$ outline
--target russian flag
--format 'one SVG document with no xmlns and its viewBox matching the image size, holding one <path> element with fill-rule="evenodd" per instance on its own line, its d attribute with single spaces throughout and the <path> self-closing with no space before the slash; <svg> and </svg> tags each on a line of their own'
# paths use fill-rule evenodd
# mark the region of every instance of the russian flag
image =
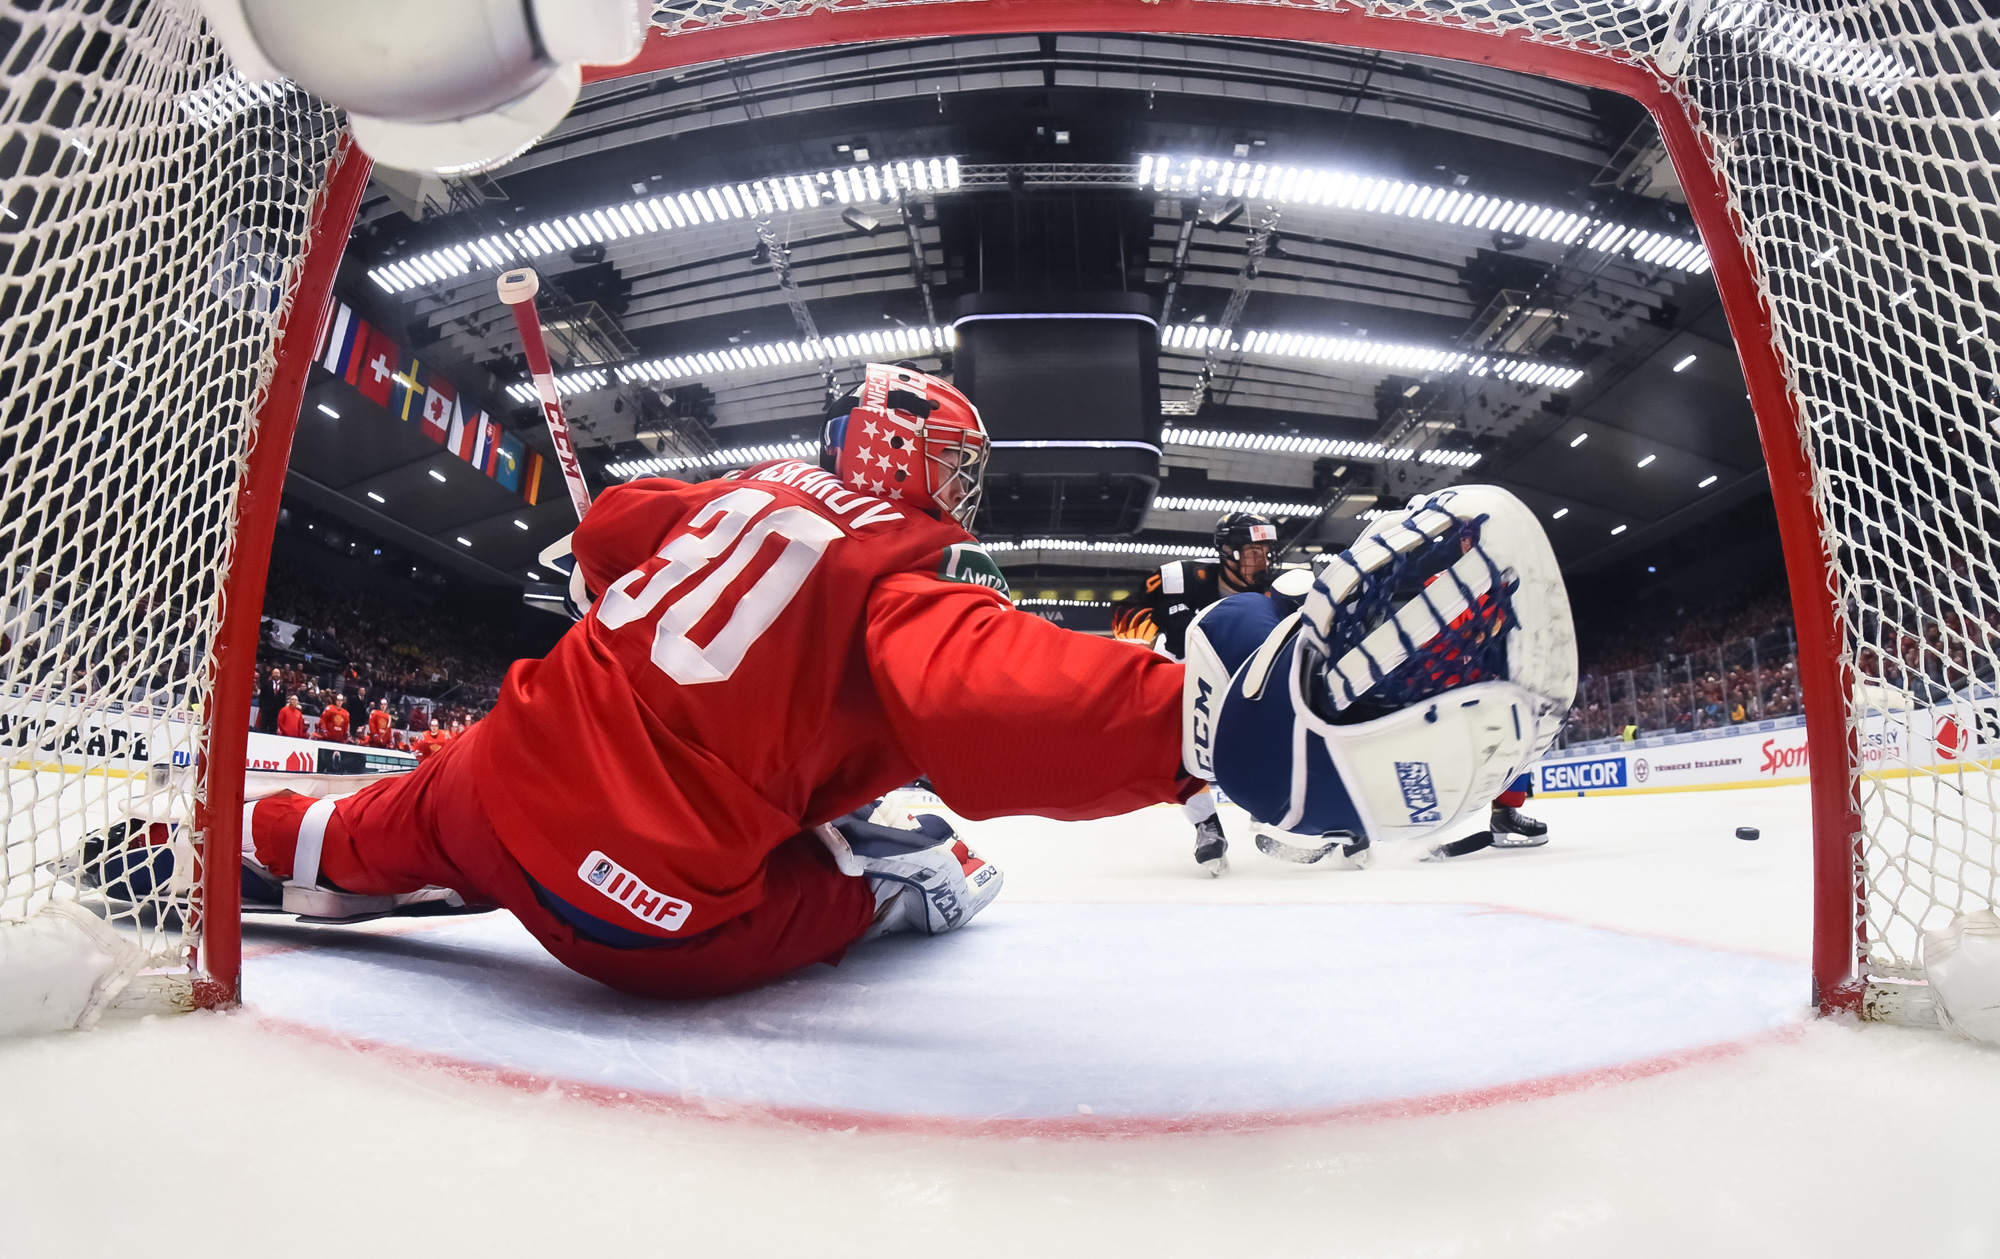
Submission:
<svg viewBox="0 0 2000 1259">
<path fill-rule="evenodd" d="M 326 341 L 319 360 L 327 370 L 350 384 L 355 384 L 362 355 L 359 348 L 367 343 L 368 325 L 354 314 L 349 306 L 340 302 L 330 324 Z"/>
</svg>

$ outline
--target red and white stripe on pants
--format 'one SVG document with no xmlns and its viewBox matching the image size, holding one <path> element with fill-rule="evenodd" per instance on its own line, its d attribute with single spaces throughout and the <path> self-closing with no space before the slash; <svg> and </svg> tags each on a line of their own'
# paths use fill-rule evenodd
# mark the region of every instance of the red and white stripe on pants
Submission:
<svg viewBox="0 0 2000 1259">
<path fill-rule="evenodd" d="M 326 828 L 319 866 L 322 876 L 345 891 L 371 895 L 401 894 L 429 886 L 451 887 L 469 903 L 496 905 L 511 912 L 557 960 L 578 973 L 625 992 L 651 997 L 702 998 L 753 988 L 815 962 L 835 963 L 872 922 L 875 898 L 867 880 L 840 874 L 821 842 L 804 832 L 774 849 L 765 861 L 765 899 L 750 911 L 686 939 L 666 941 L 659 947 L 620 950 L 580 938 L 571 926 L 544 907 L 522 869 L 507 852 L 484 811 L 466 750 L 483 733 L 477 725 L 421 763 L 412 774 L 384 780 L 338 802 Z M 260 802 L 253 815 L 252 838 L 258 860 L 281 878 L 289 876 L 301 821 L 312 800 L 297 795 Z"/>
</svg>

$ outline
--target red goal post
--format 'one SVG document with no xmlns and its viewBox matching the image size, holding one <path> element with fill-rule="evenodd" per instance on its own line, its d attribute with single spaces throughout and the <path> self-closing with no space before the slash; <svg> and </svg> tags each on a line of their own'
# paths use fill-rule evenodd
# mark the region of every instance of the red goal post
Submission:
<svg viewBox="0 0 2000 1259">
<path fill-rule="evenodd" d="M 1397 4 L 1247 0 L 691 0 L 661 6 L 641 57 L 596 79 L 733 57 L 899 37 L 1107 31 L 1284 39 L 1464 60 L 1625 93 L 1656 119 L 1709 252 L 1750 390 L 1772 483 L 1793 598 L 1813 766 L 1815 998 L 1824 1010 L 1862 1008 L 1867 976 L 1918 979 L 1916 933 L 1994 899 L 1993 818 L 1949 803 L 1937 770 L 1864 771 L 1859 732 L 1920 704 L 1976 703 L 1973 685 L 1939 694 L 1887 663 L 1914 634 L 1920 664 L 1963 657 L 1992 680 L 1989 604 L 1944 580 L 1977 550 L 1968 531 L 1935 524 L 1949 496 L 1910 465 L 1992 477 L 1995 453 L 1954 429 L 1992 400 L 1991 331 L 1972 312 L 1994 301 L 1994 188 L 1970 167 L 1992 159 L 1993 24 L 1969 17 L 1947 30 L 1919 4 L 1687 0 Z M 339 138 L 337 114 L 293 90 L 237 81 L 184 0 L 113 18 L 85 0 L 57 0 L 0 24 L 6 96 L 0 163 L 8 216 L 0 225 L 0 327 L 10 408 L 0 438 L 64 469 L 86 492 L 174 504 L 93 532 L 74 492 L 36 516 L 46 483 L 15 477 L 6 488 L 12 531 L 0 536 L 0 717 L 54 722 L 77 745 L 40 758 L 23 748 L 9 773 L 0 926 L 58 902 L 119 901 L 105 916 L 145 942 L 131 966 L 162 973 L 170 1004 L 233 1002 L 240 986 L 236 856 L 258 616 L 292 429 L 368 164 Z M 105 865 L 105 826 L 143 824 L 178 854 L 144 895 L 134 871 Z M 199 770 L 92 751 L 91 733 L 147 723 Z M 132 574 L 59 568 L 67 537 L 157 556 Z M 133 435 L 108 383 L 121 370 L 141 384 L 133 410 L 164 435 Z M 83 434 L 116 437 L 102 457 L 68 458 Z M 1921 529 L 1870 496 L 1931 512 Z M 97 304 L 64 300 L 61 285 L 83 285 Z"/>
</svg>

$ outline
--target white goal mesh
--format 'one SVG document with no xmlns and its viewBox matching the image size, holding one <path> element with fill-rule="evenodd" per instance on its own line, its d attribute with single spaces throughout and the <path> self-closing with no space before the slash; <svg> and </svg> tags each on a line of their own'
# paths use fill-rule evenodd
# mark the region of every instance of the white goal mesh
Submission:
<svg viewBox="0 0 2000 1259">
<path fill-rule="evenodd" d="M 1727 205 L 1706 223 L 1710 252 L 1746 251 L 1754 287 L 1726 298 L 1752 382 L 1762 366 L 1770 387 L 1756 399 L 1798 598 L 1801 636 L 1816 619 L 1825 636 L 1802 646 L 1801 664 L 1817 670 L 1820 714 L 1809 712 L 1821 881 L 1815 968 L 1823 999 L 1853 1005 L 1860 977 L 1894 980 L 1919 977 L 1921 933 L 1995 901 L 2000 733 L 2000 582 L 1994 548 L 2000 533 L 2000 404 L 1993 347 L 2000 332 L 1995 246 L 2000 240 L 2000 24 L 1981 0 L 1532 0 L 1528 2 L 1218 0 L 1169 14 L 1140 5 L 1106 23 L 1118 29 L 1229 32 L 1487 58 L 1500 65 L 1567 78 L 1579 54 L 1658 78 L 1628 91 L 1691 122 Z M 653 22 L 699 60 L 705 39 L 742 53 L 749 24 L 774 30 L 790 17 L 867 14 L 867 30 L 909 29 L 911 7 L 946 0 L 674 0 L 656 6 Z M 959 0 L 950 10 L 961 28 L 980 0 Z"/>
<path fill-rule="evenodd" d="M 1879 979 L 1917 976 L 1921 932 L 1995 900 L 1994 758 L 2000 755 L 2000 603 L 1991 541 L 2000 527 L 1994 360 L 2000 59 L 1995 22 L 1976 1 L 1636 0 L 1431 1 L 1215 0 L 1190 6 L 918 0 L 677 0 L 657 7 L 650 65 L 926 31 L 926 21 L 993 31 L 1070 28 L 1101 12 L 1103 29 L 1252 34 L 1465 56 L 1626 90 L 1694 128 L 1679 161 L 1708 161 L 1720 200 L 1703 221 L 1711 254 L 1749 260 L 1718 268 L 1765 438 L 1799 604 L 1801 674 L 1812 729 L 1821 855 L 1820 983 L 1839 985 L 1862 963 Z M 233 80 L 182 0 L 17 2 L 0 21 L 6 99 L 0 107 L 0 220 L 4 505 L 0 520 L 0 740 L 8 750 L 0 921 L 53 901 L 81 901 L 121 925 L 155 966 L 183 964 L 190 941 L 194 782 L 240 475 L 269 361 L 276 311 L 290 289 L 338 116 L 296 93 Z M 165 853 L 134 860 L 134 833 Z"/>
<path fill-rule="evenodd" d="M 0 766 L 0 932 L 56 902 L 80 906 L 113 928 L 133 967 L 186 974 L 200 930 L 196 818 L 212 657 L 227 586 L 238 489 L 260 398 L 270 378 L 273 333 L 301 256 L 310 200 L 323 179 L 340 118 L 300 93 L 234 80 L 189 3 L 16 2 L 0 14 L 0 389 Z M 185 978 L 151 990 L 186 997 Z"/>
</svg>

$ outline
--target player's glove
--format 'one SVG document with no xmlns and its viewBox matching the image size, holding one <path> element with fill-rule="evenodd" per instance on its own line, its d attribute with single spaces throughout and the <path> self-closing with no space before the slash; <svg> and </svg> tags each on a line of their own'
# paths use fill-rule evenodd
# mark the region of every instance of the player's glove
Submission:
<svg viewBox="0 0 2000 1259">
<path fill-rule="evenodd" d="M 1268 598 L 1238 595 L 1205 611 L 1190 628 L 1183 745 L 1189 771 L 1211 779 L 1261 823 L 1301 833 L 1347 832 L 1377 841 L 1422 836 L 1455 822 L 1485 804 L 1553 742 L 1573 699 L 1577 672 L 1573 630 L 1564 586 L 1551 549 L 1533 513 L 1505 490 L 1471 485 L 1430 495 L 1374 525 L 1318 576 L 1298 612 L 1280 621 Z"/>
</svg>

